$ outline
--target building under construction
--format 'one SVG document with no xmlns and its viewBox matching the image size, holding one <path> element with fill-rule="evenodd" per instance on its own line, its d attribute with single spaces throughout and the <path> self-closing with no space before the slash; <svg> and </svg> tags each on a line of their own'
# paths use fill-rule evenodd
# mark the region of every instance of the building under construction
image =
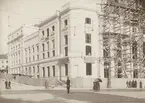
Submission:
<svg viewBox="0 0 145 103">
<path fill-rule="evenodd" d="M 100 16 L 100 40 L 101 46 L 103 49 L 103 58 L 99 60 L 104 66 L 104 76 L 108 78 L 114 77 L 121 78 L 144 78 L 145 76 L 145 25 L 145 1 L 143 0 L 102 0 L 101 3 L 101 9 L 102 13 Z"/>
</svg>

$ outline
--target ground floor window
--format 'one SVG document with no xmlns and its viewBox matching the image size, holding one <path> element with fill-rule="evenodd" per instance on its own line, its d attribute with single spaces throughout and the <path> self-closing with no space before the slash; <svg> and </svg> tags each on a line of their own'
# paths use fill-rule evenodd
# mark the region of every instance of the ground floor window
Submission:
<svg viewBox="0 0 145 103">
<path fill-rule="evenodd" d="M 53 70 L 53 76 L 55 76 L 55 66 L 52 66 Z"/>
<path fill-rule="evenodd" d="M 43 77 L 45 77 L 45 67 L 42 68 Z"/>
<path fill-rule="evenodd" d="M 47 67 L 48 71 L 48 77 L 50 77 L 50 69 L 51 68 Z"/>
<path fill-rule="evenodd" d="M 92 75 L 92 64 L 90 63 L 86 63 L 86 75 Z"/>
<path fill-rule="evenodd" d="M 109 70 L 110 69 L 106 68 L 104 70 L 104 78 L 108 78 L 109 76 Z"/>
</svg>

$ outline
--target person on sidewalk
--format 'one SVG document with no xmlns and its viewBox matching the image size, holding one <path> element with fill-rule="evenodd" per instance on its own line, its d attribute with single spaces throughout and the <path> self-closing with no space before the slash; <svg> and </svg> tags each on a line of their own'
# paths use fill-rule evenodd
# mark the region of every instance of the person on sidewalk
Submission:
<svg viewBox="0 0 145 103">
<path fill-rule="evenodd" d="M 142 89 L 142 81 L 140 81 L 140 89 Z"/>
<path fill-rule="evenodd" d="M 6 79 L 5 84 L 5 89 L 8 89 L 8 83 Z"/>
<path fill-rule="evenodd" d="M 67 78 L 67 82 L 66 80 L 67 88 L 67 92 L 69 95 L 70 91 L 70 80 L 68 76 Z"/>
<path fill-rule="evenodd" d="M 8 85 L 8 89 L 11 89 L 11 82 L 9 80 Z"/>
</svg>

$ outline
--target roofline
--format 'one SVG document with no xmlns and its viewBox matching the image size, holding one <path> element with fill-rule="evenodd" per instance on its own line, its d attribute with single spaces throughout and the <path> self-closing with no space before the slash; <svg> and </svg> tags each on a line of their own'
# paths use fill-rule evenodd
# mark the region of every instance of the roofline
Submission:
<svg viewBox="0 0 145 103">
<path fill-rule="evenodd" d="M 8 37 L 15 33 L 24 27 L 22 26 L 20 27 L 9 34 Z"/>
<path fill-rule="evenodd" d="M 48 18 L 40 23 L 41 24 L 37 24 L 34 26 L 38 27 L 41 27 L 51 21 L 62 15 L 67 12 L 71 10 L 81 9 L 97 12 L 95 13 L 99 14 L 97 11 L 97 10 L 83 7 L 78 7 L 80 6 L 76 7 L 73 7 L 67 8 L 61 11 L 57 11 L 59 12 L 58 16 L 57 13 Z"/>
</svg>

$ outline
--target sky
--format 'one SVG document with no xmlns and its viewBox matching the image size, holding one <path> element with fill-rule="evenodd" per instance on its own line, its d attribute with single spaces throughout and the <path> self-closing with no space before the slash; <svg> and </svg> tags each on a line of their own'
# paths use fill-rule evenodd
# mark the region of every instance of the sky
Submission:
<svg viewBox="0 0 145 103">
<path fill-rule="evenodd" d="M 3 54 L 8 52 L 7 43 L 7 37 L 9 33 L 10 33 L 24 24 L 33 25 L 39 23 L 55 13 L 56 11 L 57 10 L 61 8 L 61 6 L 65 4 L 69 0 L 0 0 L 0 54 Z"/>
</svg>

